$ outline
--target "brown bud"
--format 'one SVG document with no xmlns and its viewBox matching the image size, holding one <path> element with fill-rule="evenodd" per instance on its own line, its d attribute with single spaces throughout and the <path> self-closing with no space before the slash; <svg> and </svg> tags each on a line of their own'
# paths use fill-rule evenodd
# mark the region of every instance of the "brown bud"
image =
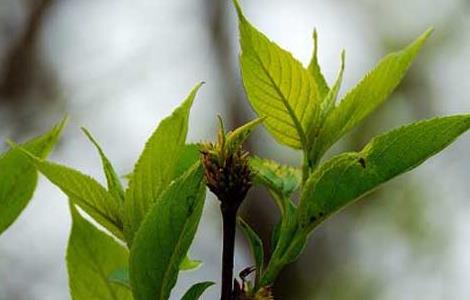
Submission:
<svg viewBox="0 0 470 300">
<path fill-rule="evenodd" d="M 251 172 L 248 165 L 247 152 L 240 147 L 229 152 L 223 145 L 209 143 L 202 146 L 201 150 L 202 158 L 202 163 L 204 167 L 207 186 L 218 198 L 222 202 L 231 201 L 227 205 L 238 207 L 241 203 L 252 185 Z"/>
</svg>

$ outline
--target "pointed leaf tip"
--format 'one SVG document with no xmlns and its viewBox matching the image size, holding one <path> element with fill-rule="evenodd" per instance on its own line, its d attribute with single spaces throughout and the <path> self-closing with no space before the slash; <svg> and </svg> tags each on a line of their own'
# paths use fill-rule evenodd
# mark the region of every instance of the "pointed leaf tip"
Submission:
<svg viewBox="0 0 470 300">
<path fill-rule="evenodd" d="M 318 50 L 318 33 L 316 28 L 314 28 L 313 33 L 314 50 L 314 56 L 317 56 Z"/>
<path fill-rule="evenodd" d="M 194 86 L 190 92 L 188 97 L 187 98 L 188 101 L 190 106 L 192 106 L 192 104 L 194 101 L 196 95 L 199 90 L 205 83 L 204 81 L 201 81 Z"/>
<path fill-rule="evenodd" d="M 156 202 L 160 195 L 175 178 L 178 174 L 178 164 L 185 147 L 190 111 L 198 90 L 203 85 L 199 82 L 191 91 L 184 101 L 167 117 L 161 121 L 148 140 L 135 166 L 125 194 L 124 208 L 125 218 L 125 231 L 128 244 L 131 245 L 134 236 L 142 221 L 154 202 Z M 153 166 L 159 166 L 155 169 Z"/>
<path fill-rule="evenodd" d="M 238 0 L 232 0 L 234 6 L 236 10 L 238 17 L 240 21 L 245 19 L 244 14 L 243 16 L 243 12 Z"/>
<path fill-rule="evenodd" d="M 53 128 L 39 136 L 37 136 L 19 145 L 9 139 L 7 142 L 11 149 L 5 152 L 0 154 L 0 235 L 15 222 L 18 217 L 26 207 L 33 196 L 37 183 L 38 176 L 36 169 L 33 165 L 29 155 L 43 159 L 50 153 L 56 144 L 60 136 L 61 130 L 65 127 L 66 119 L 59 123 L 56 123 Z"/>
<path fill-rule="evenodd" d="M 345 66 L 346 52 L 344 48 L 341 52 L 341 69 L 344 69 Z"/>
<path fill-rule="evenodd" d="M 408 47 L 401 51 L 406 51 L 406 50 L 415 48 L 415 51 L 418 52 L 434 31 L 433 27 L 430 27 L 410 44 L 409 45 Z"/>
<path fill-rule="evenodd" d="M 386 101 L 401 81 L 432 31 L 431 27 L 411 43 L 403 49 L 389 54 L 379 61 L 376 66 L 363 77 L 359 83 L 344 96 L 337 107 L 335 107 L 327 117 L 317 138 L 317 142 L 310 158 L 313 161 L 318 161 L 329 148 L 338 140 L 353 128 L 359 124 L 382 104 Z"/>
<path fill-rule="evenodd" d="M 434 32 L 434 27 L 429 27 L 423 34 L 424 37 L 427 38 Z"/>
<path fill-rule="evenodd" d="M 70 119 L 71 118 L 67 115 L 65 115 L 61 121 L 59 121 L 55 127 L 60 132 L 62 131 L 69 121 Z"/>
<path fill-rule="evenodd" d="M 119 201 L 123 202 L 125 197 L 123 188 L 120 179 L 115 170 L 111 162 L 107 157 L 99 144 L 89 131 L 85 127 L 81 127 L 81 129 L 89 140 L 95 147 L 102 161 L 103 169 L 106 179 L 109 192 Z"/>
</svg>

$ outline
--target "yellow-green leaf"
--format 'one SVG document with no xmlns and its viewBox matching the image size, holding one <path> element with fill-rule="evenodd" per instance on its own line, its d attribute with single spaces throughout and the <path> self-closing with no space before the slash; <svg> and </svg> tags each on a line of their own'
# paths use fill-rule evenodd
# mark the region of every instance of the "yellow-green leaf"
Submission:
<svg viewBox="0 0 470 300">
<path fill-rule="evenodd" d="M 131 300 L 132 296 L 131 291 L 124 286 L 113 283 L 109 279 L 110 275 L 117 269 L 127 265 L 129 253 L 126 249 L 110 236 L 99 230 L 80 215 L 76 208 L 71 203 L 72 223 L 72 229 L 68 244 L 66 257 L 71 297 L 74 300 Z"/>
<path fill-rule="evenodd" d="M 326 218 L 381 184 L 416 167 L 451 143 L 460 135 L 470 128 L 470 115 L 458 115 L 427 120 L 405 126 L 375 138 L 360 152 L 345 153 L 331 159 L 314 172 L 307 181 L 305 185 L 298 210 L 301 227 L 308 233 Z"/>
<path fill-rule="evenodd" d="M 188 126 L 189 113 L 196 94 L 202 83 L 199 83 L 191 92 L 182 105 L 177 108 L 171 115 L 163 120 L 147 142 L 143 151 L 133 171 L 126 194 L 125 206 L 125 230 L 127 242 L 131 244 L 134 236 L 146 214 L 161 194 L 175 178 L 178 168 L 178 164 L 180 157 L 184 150 Z"/>
<path fill-rule="evenodd" d="M 322 73 L 321 70 L 318 60 L 318 35 L 316 29 L 315 29 L 313 33 L 313 38 L 314 46 L 311 60 L 310 61 L 308 68 L 308 70 L 312 75 L 317 83 L 319 94 L 320 99 L 324 99 L 327 95 L 329 93 L 330 89 L 327 82 Z"/>
<path fill-rule="evenodd" d="M 205 196 L 205 184 L 203 180 L 203 171 L 201 165 L 197 163 L 183 175 L 174 181 L 154 204 L 136 234 L 131 250 L 129 263 L 130 280 L 135 300 L 167 300 L 175 284 L 183 261 L 189 249 L 197 229 L 202 212 Z"/>
<path fill-rule="evenodd" d="M 186 271 L 198 269 L 202 264 L 202 261 L 198 260 L 194 260 L 189 257 L 189 254 L 187 254 L 184 258 L 182 262 L 179 267 L 180 270 L 182 271 Z"/>
<path fill-rule="evenodd" d="M 73 203 L 77 205 L 97 222 L 108 230 L 118 238 L 123 240 L 123 226 L 119 203 L 114 198 L 101 184 L 91 177 L 79 171 L 63 165 L 43 160 L 28 152 L 24 148 L 19 148 L 30 158 L 38 170 L 55 185 L 61 189 L 69 198 Z"/>
<path fill-rule="evenodd" d="M 271 160 L 261 158 L 253 155 L 249 160 L 250 167 L 253 171 L 255 178 L 255 182 L 265 185 L 269 189 L 282 196 L 288 197 L 297 190 L 300 185 L 302 177 L 301 170 L 290 166 L 280 164 Z"/>
<path fill-rule="evenodd" d="M 88 138 L 90 142 L 94 144 L 100 156 L 102 162 L 103 168 L 107 182 L 108 190 L 116 199 L 116 200 L 120 202 L 124 202 L 124 191 L 119 177 L 115 171 L 113 166 L 98 143 L 91 134 L 86 128 L 82 128 L 82 130 Z"/>
<path fill-rule="evenodd" d="M 20 149 L 12 149 L 0 155 L 0 234 L 8 228 L 18 217 L 29 202 L 33 195 L 36 186 L 38 175 L 36 169 L 29 159 L 24 156 Z M 21 145 L 26 150 L 41 158 L 45 158 L 49 153 L 57 142 L 66 123 L 66 118 L 56 125 L 48 132 Z"/>
<path fill-rule="evenodd" d="M 320 99 L 317 86 L 313 77 L 291 54 L 278 46 L 250 24 L 243 14 L 237 1 L 234 1 L 238 13 L 239 21 L 241 51 L 241 69 L 243 81 L 250 104 L 259 116 L 266 117 L 264 124 L 270 133 L 281 143 L 297 149 L 307 150 L 309 145 L 306 135 L 313 128 L 319 113 L 319 103 Z"/>
<path fill-rule="evenodd" d="M 348 92 L 341 102 L 331 113 L 327 118 L 319 134 L 317 142 L 310 155 L 311 161 L 318 161 L 325 152 L 340 138 L 363 120 L 388 98 L 388 97 L 400 82 L 431 32 L 431 30 L 428 30 L 410 45 L 401 51 L 390 54 L 380 61 L 377 66 L 360 81 L 358 85 Z"/>
</svg>

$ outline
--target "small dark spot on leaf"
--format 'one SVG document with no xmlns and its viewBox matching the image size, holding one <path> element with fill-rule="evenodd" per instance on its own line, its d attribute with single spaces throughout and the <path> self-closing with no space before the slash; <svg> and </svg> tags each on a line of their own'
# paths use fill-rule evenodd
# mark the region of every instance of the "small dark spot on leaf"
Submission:
<svg viewBox="0 0 470 300">
<path fill-rule="evenodd" d="M 314 223 L 315 222 L 317 218 L 315 216 L 311 216 L 313 217 L 310 217 L 310 223 Z"/>
<path fill-rule="evenodd" d="M 359 163 L 362 167 L 363 168 L 365 169 L 366 167 L 366 163 L 365 159 L 361 157 L 361 159 L 360 157 L 358 161 Z"/>
</svg>

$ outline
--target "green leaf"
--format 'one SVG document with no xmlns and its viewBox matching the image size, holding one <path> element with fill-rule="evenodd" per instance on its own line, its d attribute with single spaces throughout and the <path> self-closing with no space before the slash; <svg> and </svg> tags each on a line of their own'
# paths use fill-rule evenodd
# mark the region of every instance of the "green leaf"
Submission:
<svg viewBox="0 0 470 300">
<path fill-rule="evenodd" d="M 134 236 L 146 214 L 152 205 L 175 177 L 178 169 L 177 165 L 179 161 L 181 154 L 184 150 L 186 137 L 188 129 L 188 121 L 191 106 L 198 90 L 203 83 L 199 83 L 191 92 L 182 105 L 175 110 L 171 115 L 163 120 L 147 142 L 143 151 L 133 171 L 126 194 L 125 209 L 126 213 L 125 224 L 126 239 L 130 245 Z"/>
<path fill-rule="evenodd" d="M 251 251 L 255 260 L 256 268 L 256 285 L 259 281 L 261 275 L 263 271 L 264 258 L 264 254 L 263 243 L 261 239 L 251 227 L 248 223 L 246 223 L 243 219 L 239 217 L 238 220 L 238 224 L 242 230 L 245 236 L 249 243 Z"/>
<path fill-rule="evenodd" d="M 38 170 L 55 185 L 61 189 L 70 199 L 73 203 L 77 205 L 97 222 L 108 230 L 118 238 L 123 240 L 123 227 L 119 204 L 107 190 L 93 178 L 69 167 L 40 159 L 28 152 L 24 149 L 20 148 L 31 159 Z"/>
<path fill-rule="evenodd" d="M 195 144 L 189 144 L 185 145 L 176 165 L 175 178 L 177 178 L 182 175 L 189 169 L 197 162 L 200 160 L 200 156 L 199 145 Z"/>
<path fill-rule="evenodd" d="M 274 225 L 271 234 L 271 238 L 270 243 L 271 241 L 270 247 L 271 249 L 275 249 L 277 246 L 279 240 L 281 227 L 282 223 L 282 220 L 280 220 Z"/>
<path fill-rule="evenodd" d="M 128 268 L 119 268 L 110 274 L 108 278 L 110 282 L 118 284 L 127 288 L 130 289 L 129 271 Z M 187 256 L 186 256 L 180 266 L 180 271 L 194 270 L 195 269 L 199 268 L 202 264 L 202 262 L 197 260 L 192 260 Z"/>
<path fill-rule="evenodd" d="M 115 171 L 114 168 L 102 149 L 97 142 L 86 128 L 82 127 L 81 129 L 90 141 L 96 148 L 99 154 L 102 161 L 103 168 L 106 178 L 107 182 L 108 190 L 119 202 L 124 202 L 124 191 L 119 177 Z"/>
<path fill-rule="evenodd" d="M 200 160 L 200 155 L 199 146 L 195 144 L 189 144 L 185 145 L 176 165 L 175 178 L 177 178 L 182 175 L 192 166 Z M 193 260 L 187 255 L 183 261 L 180 267 L 180 271 L 186 271 L 198 269 L 202 265 L 202 261 L 198 260 Z"/>
<path fill-rule="evenodd" d="M 183 271 L 193 270 L 197 269 L 202 265 L 202 261 L 198 260 L 194 260 L 190 259 L 189 255 L 186 255 L 183 260 L 179 267 L 180 270 Z"/>
<path fill-rule="evenodd" d="M 290 263 L 296 259 L 301 250 L 298 246 L 293 244 L 295 243 L 297 238 L 296 233 L 298 228 L 297 209 L 293 202 L 289 201 L 285 211 L 281 218 L 281 222 L 275 226 L 273 234 L 273 245 L 274 249 L 268 264 L 261 278 L 259 286 L 263 286 L 272 285 L 278 274 L 284 266 Z M 296 249 L 292 249 L 294 245 Z"/>
<path fill-rule="evenodd" d="M 314 45 L 312 57 L 308 67 L 308 71 L 311 73 L 314 78 L 318 87 L 318 88 L 320 99 L 324 99 L 327 95 L 329 93 L 330 89 L 326 80 L 325 79 L 318 62 L 318 35 L 316 29 L 315 29 L 313 33 L 313 39 Z"/>
<path fill-rule="evenodd" d="M 0 234 L 6 230 L 17 218 L 28 204 L 33 195 L 36 186 L 38 175 L 34 166 L 22 153 L 20 149 L 12 149 L 0 155 Z M 67 120 L 64 119 L 53 127 L 50 131 L 23 144 L 21 146 L 40 158 L 45 158 L 50 152 L 56 144 L 65 125 Z"/>
<path fill-rule="evenodd" d="M 178 276 L 180 266 L 193 240 L 202 212 L 205 196 L 205 185 L 203 179 L 203 171 L 200 164 L 196 164 L 192 169 L 174 181 L 155 203 L 140 226 L 131 249 L 130 260 L 130 278 L 134 296 L 136 300 L 167 300 Z"/>
<path fill-rule="evenodd" d="M 260 124 L 264 121 L 264 118 L 257 118 L 247 123 L 231 132 L 230 131 L 227 135 L 226 144 L 229 150 L 228 151 L 229 153 L 234 151 L 244 143 L 254 129 Z"/>
<path fill-rule="evenodd" d="M 255 182 L 264 185 L 279 195 L 287 198 L 299 188 L 301 182 L 302 176 L 301 170 L 290 166 L 281 165 L 274 161 L 257 157 L 258 156 L 251 156 L 249 160 L 249 164 L 255 175 Z"/>
<path fill-rule="evenodd" d="M 176 165 L 175 175 L 174 178 L 177 178 L 183 174 L 192 166 L 198 161 L 200 160 L 200 154 L 199 145 L 197 144 L 186 144 L 183 149 L 183 150 L 178 159 L 178 163 Z M 132 173 L 129 173 L 123 176 L 123 177 L 129 181 L 132 177 Z"/>
<path fill-rule="evenodd" d="M 318 141 L 318 137 L 326 119 L 334 109 L 342 82 L 343 78 L 344 71 L 345 65 L 345 51 L 342 51 L 341 56 L 341 63 L 339 72 L 336 80 L 333 86 L 322 101 L 320 105 L 320 114 L 319 121 L 316 126 L 312 131 L 308 133 L 309 140 L 313 141 L 313 146 L 312 144 L 311 149 L 315 150 Z M 313 160 L 310 156 L 308 163 L 310 173 L 313 168 L 319 163 L 314 157 Z"/>
<path fill-rule="evenodd" d="M 339 92 L 342 83 L 345 66 L 345 51 L 342 51 L 341 56 L 341 63 L 337 78 L 333 86 L 329 91 L 325 97 L 321 104 L 321 115 L 320 117 L 322 123 L 325 118 L 326 118 L 335 106 L 335 105 Z M 315 136 L 311 139 L 316 138 Z"/>
<path fill-rule="evenodd" d="M 432 30 L 428 30 L 408 47 L 401 51 L 390 54 L 380 61 L 377 66 L 360 81 L 359 84 L 348 93 L 341 102 L 338 107 L 333 110 L 326 120 L 324 126 L 320 132 L 316 146 L 312 151 L 310 158 L 312 161 L 316 161 L 340 138 L 363 120 L 385 101 L 392 92 L 398 85 L 430 34 Z"/>
<path fill-rule="evenodd" d="M 470 129 L 470 115 L 460 115 L 426 120 L 397 129 L 375 138 L 361 152 L 347 153 L 334 157 L 323 165 L 312 174 L 305 185 L 298 210 L 301 226 L 307 234 L 321 222 L 329 216 L 383 183 L 418 166 L 428 158 L 442 150 L 451 143 L 461 134 Z"/>
<path fill-rule="evenodd" d="M 111 283 L 108 279 L 109 275 L 118 268 L 127 265 L 128 255 L 128 251 L 111 237 L 99 230 L 93 225 L 80 216 L 76 208 L 71 204 L 72 221 L 73 220 L 71 235 L 69 239 L 66 258 L 71 296 L 73 300 L 119 300 L 132 299 L 131 292 L 125 287 Z"/>
<path fill-rule="evenodd" d="M 182 300 L 198 300 L 207 288 L 208 288 L 213 285 L 214 285 L 214 282 L 199 282 L 201 283 L 194 284 L 185 294 L 181 299 Z"/>
<path fill-rule="evenodd" d="M 114 283 L 122 286 L 130 290 L 130 286 L 129 273 L 128 267 L 119 267 L 119 268 L 115 270 L 108 276 L 108 280 L 112 283 Z"/>
<path fill-rule="evenodd" d="M 317 86 L 313 77 L 290 53 L 282 49 L 251 25 L 243 14 L 238 2 L 234 0 L 239 19 L 240 40 L 241 48 L 241 69 L 243 81 L 250 104 L 259 116 L 266 117 L 264 124 L 270 133 L 275 137 L 278 142 L 297 149 L 308 150 L 309 144 L 306 133 L 311 131 L 318 117 L 320 98 Z"/>
</svg>

